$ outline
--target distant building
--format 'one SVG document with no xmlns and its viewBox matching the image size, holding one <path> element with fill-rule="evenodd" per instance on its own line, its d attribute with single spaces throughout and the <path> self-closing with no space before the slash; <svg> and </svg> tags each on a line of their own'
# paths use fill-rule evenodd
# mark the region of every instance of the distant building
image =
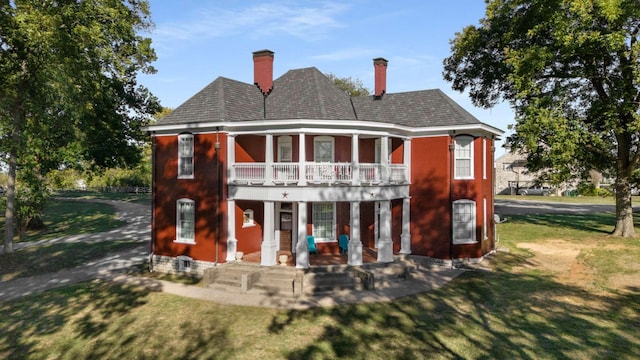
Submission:
<svg viewBox="0 0 640 360">
<path fill-rule="evenodd" d="M 527 163 L 526 156 L 520 152 L 512 152 L 509 148 L 508 151 L 503 155 L 496 159 L 495 168 L 495 181 L 495 193 L 501 195 L 516 195 L 521 187 L 528 187 L 533 185 L 537 179 L 538 173 L 530 173 L 526 166 Z"/>
</svg>

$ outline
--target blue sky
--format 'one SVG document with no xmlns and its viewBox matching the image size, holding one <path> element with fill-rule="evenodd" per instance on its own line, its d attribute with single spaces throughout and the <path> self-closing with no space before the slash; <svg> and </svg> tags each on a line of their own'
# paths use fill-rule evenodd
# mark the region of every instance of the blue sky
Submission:
<svg viewBox="0 0 640 360">
<path fill-rule="evenodd" d="M 219 76 L 225 77 L 249 83 L 253 82 L 252 51 L 267 49 L 275 52 L 274 79 L 289 70 L 314 66 L 324 73 L 333 73 L 340 77 L 359 78 L 368 89 L 373 90 L 373 58 L 384 57 L 389 61 L 387 73 L 387 89 L 388 93 L 439 88 L 483 122 L 507 131 L 507 125 L 514 123 L 514 114 L 506 103 L 488 110 L 474 107 L 466 94 L 456 93 L 442 77 L 442 60 L 450 54 L 449 40 L 467 25 L 476 24 L 484 15 L 485 5 L 483 0 L 411 1 L 369 1 L 365 0 L 343 1 L 252 1 L 150 0 L 152 19 L 156 25 L 151 35 L 158 59 L 153 65 L 158 70 L 157 74 L 140 77 L 140 82 L 151 90 L 165 107 L 175 108 Z M 496 157 L 503 153 L 500 142 L 496 149 Z"/>
</svg>

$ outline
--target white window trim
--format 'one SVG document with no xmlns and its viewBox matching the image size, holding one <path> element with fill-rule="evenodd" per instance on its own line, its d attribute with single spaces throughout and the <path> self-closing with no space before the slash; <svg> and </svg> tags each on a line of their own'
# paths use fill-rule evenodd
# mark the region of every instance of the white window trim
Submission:
<svg viewBox="0 0 640 360">
<path fill-rule="evenodd" d="M 280 162 L 292 162 L 293 151 L 292 144 L 292 137 L 287 135 L 288 136 L 279 136 L 277 142 L 278 142 L 277 161 Z M 283 150 L 284 148 L 288 148 L 288 150 L 289 158 L 283 158 Z"/>
<path fill-rule="evenodd" d="M 337 242 L 336 229 L 336 203 L 334 202 L 332 203 L 331 203 L 333 207 L 332 213 L 333 217 L 332 222 L 332 226 L 333 238 L 322 238 L 317 236 L 315 232 L 315 218 L 314 220 L 315 213 L 314 208 L 316 204 L 322 204 L 320 203 L 313 203 L 312 208 L 312 222 L 313 220 L 312 232 L 314 236 L 314 240 L 319 243 Z"/>
<path fill-rule="evenodd" d="M 242 228 L 255 226 L 254 212 L 252 209 L 248 209 L 243 211 L 243 223 Z"/>
<path fill-rule="evenodd" d="M 469 180 L 474 179 L 474 141 L 473 137 L 465 135 L 455 137 L 454 162 L 454 178 L 462 180 Z M 457 167 L 458 169 L 457 163 L 458 159 L 457 154 L 459 140 L 461 143 L 463 140 L 469 142 L 470 150 L 470 158 L 459 158 L 462 159 L 466 159 L 470 160 L 470 176 L 459 176 L 457 172 Z"/>
<path fill-rule="evenodd" d="M 195 244 L 195 220 L 196 216 L 195 205 L 195 201 L 190 199 L 183 198 L 176 201 L 176 238 L 173 242 L 180 243 L 191 244 Z M 194 238 L 190 239 L 181 238 L 180 234 L 182 233 L 181 225 L 181 221 L 180 206 L 185 203 L 190 203 L 193 205 L 194 225 L 193 223 Z"/>
<path fill-rule="evenodd" d="M 488 238 L 488 228 L 487 199 L 485 198 L 483 198 L 483 236 L 484 240 L 487 240 Z"/>
<path fill-rule="evenodd" d="M 179 134 L 178 137 L 178 179 L 193 179 L 195 171 L 195 163 L 194 158 L 195 145 L 194 138 L 193 134 Z M 181 152 L 182 148 L 181 143 L 183 139 L 191 139 L 191 146 L 192 144 L 191 153 L 191 174 L 181 174 L 182 164 L 182 158 L 187 156 L 182 156 Z"/>
<path fill-rule="evenodd" d="M 483 179 L 487 179 L 487 143 L 486 138 L 483 138 L 482 140 L 483 150 L 482 159 L 483 175 Z"/>
<path fill-rule="evenodd" d="M 334 162 L 335 160 L 335 141 L 334 137 L 330 136 L 317 136 L 315 137 L 314 138 L 314 154 L 313 154 L 315 163 L 316 162 L 320 162 L 317 158 L 317 143 L 320 142 L 330 142 L 331 144 L 331 161 L 328 162 Z"/>
<path fill-rule="evenodd" d="M 476 205 L 475 201 L 464 199 L 454 201 L 452 205 L 452 213 L 451 215 L 453 218 L 452 224 L 453 228 L 453 244 L 473 244 L 477 243 L 476 236 Z M 456 209 L 456 205 L 471 205 L 472 212 L 471 215 L 471 238 L 456 239 L 456 233 L 457 235 L 455 217 Z"/>
</svg>

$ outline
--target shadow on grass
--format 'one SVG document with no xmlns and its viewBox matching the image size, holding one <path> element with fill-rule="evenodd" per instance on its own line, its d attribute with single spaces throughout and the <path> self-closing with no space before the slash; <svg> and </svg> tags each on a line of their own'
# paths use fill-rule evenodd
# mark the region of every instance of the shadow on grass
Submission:
<svg viewBox="0 0 640 360">
<path fill-rule="evenodd" d="M 29 247 L 17 250 L 12 253 L 0 255 L 0 280 L 4 281 L 17 278 L 55 272 L 63 269 L 67 269 L 82 265 L 90 261 L 103 258 L 110 252 L 125 250 L 140 246 L 140 241 L 124 240 L 109 241 L 90 243 L 59 243 L 47 244 L 35 247 Z"/>
<path fill-rule="evenodd" d="M 632 288 L 606 296 L 589 293 L 580 288 L 558 284 L 550 276 L 534 275 L 520 275 L 503 272 L 468 271 L 445 287 L 435 291 L 405 298 L 389 303 L 365 304 L 314 309 L 306 311 L 290 311 L 285 315 L 273 319 L 270 329 L 272 333 L 283 333 L 303 322 L 316 323 L 323 328 L 313 342 L 287 354 L 288 359 L 317 358 L 382 358 L 391 359 L 439 358 L 522 359 L 549 358 L 640 358 L 640 341 L 636 334 L 640 324 L 640 289 Z"/>
<path fill-rule="evenodd" d="M 613 213 L 595 213 L 593 214 L 578 214 L 574 215 L 566 214 L 525 215 L 515 215 L 509 217 L 509 222 L 514 223 L 523 223 L 534 225 L 538 225 L 555 227 L 602 234 L 610 233 L 613 229 L 615 222 L 615 217 Z M 640 223 L 636 220 L 637 227 Z"/>
<path fill-rule="evenodd" d="M 188 359 L 211 358 L 212 347 L 222 346 L 216 353 L 222 358 L 229 357 L 228 352 L 233 352 L 233 345 L 228 341 L 226 325 L 202 331 L 198 318 L 185 318 L 169 332 L 161 328 L 154 328 L 156 318 L 162 318 L 164 310 L 170 312 L 169 304 L 163 310 L 147 306 L 153 293 L 160 290 L 128 285 L 120 285 L 105 281 L 94 281 L 43 293 L 23 300 L 0 303 L 0 316 L 11 321 L 0 321 L 0 357 L 7 359 L 42 358 L 90 359 L 149 358 Z M 46 344 L 52 338 L 56 339 L 54 343 Z"/>
</svg>

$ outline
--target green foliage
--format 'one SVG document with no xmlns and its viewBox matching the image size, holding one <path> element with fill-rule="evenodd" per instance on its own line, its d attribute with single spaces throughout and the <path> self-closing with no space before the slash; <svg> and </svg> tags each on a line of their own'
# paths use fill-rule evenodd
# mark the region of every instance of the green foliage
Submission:
<svg viewBox="0 0 640 360">
<path fill-rule="evenodd" d="M 89 167 L 96 169 L 119 166 L 127 169 L 135 166 L 143 159 L 138 147 L 147 140 L 147 136 L 141 129 L 160 108 L 158 101 L 148 90 L 137 83 L 138 73 L 154 73 L 155 69 L 149 65 L 156 57 L 149 38 L 139 35 L 152 27 L 148 2 L 135 0 L 46 2 L 29 0 L 0 1 L 0 105 L 0 158 L 6 159 L 10 176 L 14 179 L 33 164 L 37 164 L 37 172 L 42 178 L 52 170 L 66 168 L 85 170 Z M 9 191 L 7 213 L 14 207 L 13 191 Z M 12 213 L 7 215 L 7 221 L 13 221 Z M 13 237 L 7 232 L 6 239 Z"/>
<path fill-rule="evenodd" d="M 597 188 L 594 184 L 589 182 L 583 181 L 578 184 L 577 189 L 578 194 L 584 196 L 588 196 L 609 197 L 615 195 L 610 189 L 604 188 Z"/>
<path fill-rule="evenodd" d="M 339 77 L 332 73 L 328 73 L 324 75 L 333 81 L 335 85 L 352 97 L 362 96 L 366 96 L 370 94 L 370 91 L 365 87 L 360 79 L 349 77 Z"/>
<path fill-rule="evenodd" d="M 620 209 L 630 209 L 630 192 L 634 173 L 640 162 L 640 61 L 640 2 L 633 0 L 489 0 L 485 16 L 478 26 L 468 26 L 451 41 L 452 54 L 444 61 L 444 78 L 452 83 L 453 88 L 460 91 L 468 91 L 475 105 L 486 107 L 492 106 L 502 99 L 510 101 L 516 113 L 515 133 L 507 139 L 511 147 L 528 153 L 528 166 L 530 171 L 547 170 L 546 177 L 555 183 L 582 176 L 592 169 L 616 175 L 616 193 L 620 215 L 632 213 Z M 626 219 L 624 234 L 632 235 L 633 231 Z"/>
</svg>

